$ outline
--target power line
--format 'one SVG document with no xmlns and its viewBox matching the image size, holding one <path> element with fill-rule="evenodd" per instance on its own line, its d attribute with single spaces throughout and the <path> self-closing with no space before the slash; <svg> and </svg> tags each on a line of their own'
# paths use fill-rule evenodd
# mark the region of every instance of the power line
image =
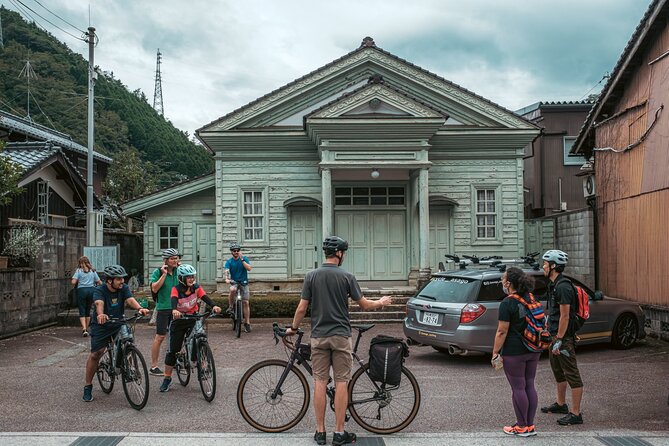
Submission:
<svg viewBox="0 0 669 446">
<path fill-rule="evenodd" d="M 57 14 L 45 7 L 42 3 L 37 0 L 34 0 L 35 2 L 36 3 L 51 14 L 53 15 L 76 30 L 82 33 L 83 35 L 86 32 L 82 30 L 68 21 L 64 19 Z"/>
<path fill-rule="evenodd" d="M 86 42 L 85 38 L 79 37 L 78 37 L 68 31 L 67 31 L 62 28 L 41 15 L 31 8 L 23 3 L 21 0 L 12 0 L 13 2 L 17 2 L 25 8 L 29 10 L 42 19 L 58 29 L 63 32 L 78 40 Z"/>
<path fill-rule="evenodd" d="M 589 90 L 579 99 L 582 100 L 587 97 L 592 90 L 593 90 L 603 82 L 604 80 L 609 78 L 610 75 L 607 71 L 600 80 Z"/>
</svg>

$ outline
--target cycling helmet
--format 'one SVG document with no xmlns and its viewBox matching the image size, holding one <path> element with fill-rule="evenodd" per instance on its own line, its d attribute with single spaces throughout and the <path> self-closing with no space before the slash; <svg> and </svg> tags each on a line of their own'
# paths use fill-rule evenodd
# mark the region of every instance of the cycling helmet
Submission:
<svg viewBox="0 0 669 446">
<path fill-rule="evenodd" d="M 542 257 L 543 260 L 554 263 L 560 265 L 566 265 L 568 261 L 568 255 L 564 252 L 560 250 L 547 250 Z"/>
<path fill-rule="evenodd" d="M 181 264 L 177 269 L 177 277 L 179 281 L 179 282 L 184 283 L 182 279 L 186 276 L 194 276 L 197 274 L 195 269 L 192 265 L 186 264 Z"/>
<path fill-rule="evenodd" d="M 229 249 L 232 250 L 241 250 L 241 247 L 239 243 L 235 242 L 234 242 L 230 244 Z"/>
<path fill-rule="evenodd" d="M 337 236 L 329 236 L 324 240 L 323 245 L 323 250 L 326 255 L 334 255 L 338 251 L 346 251 L 348 248 L 348 242 Z"/>
<path fill-rule="evenodd" d="M 106 267 L 105 266 L 103 273 L 105 274 L 106 278 L 123 278 L 127 276 L 127 274 L 125 270 L 122 266 L 118 265 L 111 265 Z"/>
<path fill-rule="evenodd" d="M 179 253 L 177 249 L 172 248 L 168 248 L 162 251 L 162 258 L 165 259 L 169 259 L 170 257 L 177 256 L 181 259 L 181 254 Z"/>
</svg>

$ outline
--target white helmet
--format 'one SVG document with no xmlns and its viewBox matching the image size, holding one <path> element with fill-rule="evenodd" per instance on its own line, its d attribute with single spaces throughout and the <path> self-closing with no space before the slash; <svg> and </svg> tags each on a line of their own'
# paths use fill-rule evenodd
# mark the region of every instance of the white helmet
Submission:
<svg viewBox="0 0 669 446">
<path fill-rule="evenodd" d="M 568 255 L 564 252 L 560 250 L 547 250 L 542 257 L 543 260 L 554 263 L 560 265 L 566 265 L 568 262 Z"/>
</svg>

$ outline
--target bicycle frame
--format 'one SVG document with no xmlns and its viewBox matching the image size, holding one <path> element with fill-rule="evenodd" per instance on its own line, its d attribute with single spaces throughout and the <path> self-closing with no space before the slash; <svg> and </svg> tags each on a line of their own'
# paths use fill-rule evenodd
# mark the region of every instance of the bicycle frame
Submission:
<svg viewBox="0 0 669 446">
<path fill-rule="evenodd" d="M 121 375 L 124 371 L 126 366 L 125 361 L 119 361 L 118 359 L 122 353 L 125 344 L 134 344 L 134 335 L 128 324 L 131 320 L 136 320 L 136 317 L 127 319 L 123 318 L 113 319 L 108 320 L 111 322 L 116 322 L 122 324 L 120 331 L 114 336 L 110 340 L 106 348 L 106 351 L 111 351 L 111 368 L 110 372 L 117 376 Z"/>
</svg>

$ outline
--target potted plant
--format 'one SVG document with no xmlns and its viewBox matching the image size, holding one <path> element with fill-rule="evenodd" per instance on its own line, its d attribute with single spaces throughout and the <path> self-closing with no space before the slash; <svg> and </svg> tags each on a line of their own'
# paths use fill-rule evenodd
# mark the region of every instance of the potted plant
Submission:
<svg viewBox="0 0 669 446">
<path fill-rule="evenodd" d="M 34 262 L 41 251 L 44 236 L 37 227 L 26 224 L 12 227 L 9 231 L 5 242 L 5 246 L 2 254 L 8 256 L 12 266 L 29 266 Z"/>
</svg>

